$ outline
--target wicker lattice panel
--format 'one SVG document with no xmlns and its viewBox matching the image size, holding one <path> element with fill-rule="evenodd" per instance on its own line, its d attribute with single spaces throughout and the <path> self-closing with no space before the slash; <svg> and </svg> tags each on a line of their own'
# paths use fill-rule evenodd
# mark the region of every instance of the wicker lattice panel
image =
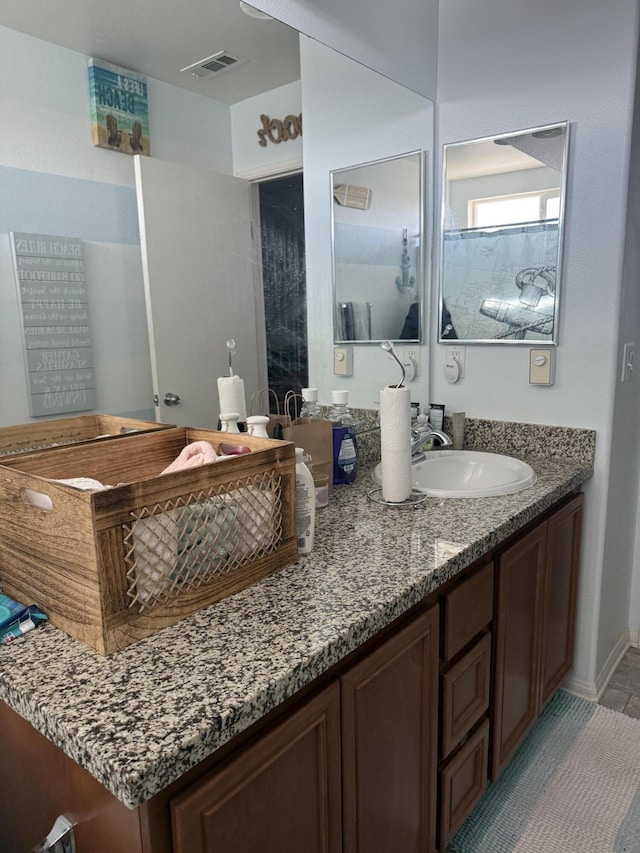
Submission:
<svg viewBox="0 0 640 853">
<path fill-rule="evenodd" d="M 274 551 L 282 539 L 281 478 L 272 472 L 266 472 L 149 507 L 144 507 L 132 515 L 132 521 L 124 528 L 125 559 L 127 571 L 129 606 L 144 612 L 173 600 L 185 589 L 207 584 Z"/>
</svg>

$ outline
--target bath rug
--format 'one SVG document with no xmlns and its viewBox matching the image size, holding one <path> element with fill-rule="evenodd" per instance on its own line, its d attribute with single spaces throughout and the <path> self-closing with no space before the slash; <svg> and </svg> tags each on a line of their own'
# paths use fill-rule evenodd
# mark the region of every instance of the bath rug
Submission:
<svg viewBox="0 0 640 853">
<path fill-rule="evenodd" d="M 449 844 L 450 853 L 640 853 L 640 721 L 559 690 L 546 708 L 500 778 L 489 787 L 484 797 Z"/>
</svg>

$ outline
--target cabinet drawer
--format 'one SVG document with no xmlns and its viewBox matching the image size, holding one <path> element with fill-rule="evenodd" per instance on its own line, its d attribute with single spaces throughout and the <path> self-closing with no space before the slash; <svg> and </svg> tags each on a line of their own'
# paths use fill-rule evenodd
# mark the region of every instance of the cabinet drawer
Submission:
<svg viewBox="0 0 640 853">
<path fill-rule="evenodd" d="M 460 651 L 493 619 L 493 583 L 494 573 L 493 562 L 489 562 L 443 597 L 443 658 L 445 662 L 449 661 Z"/>
<path fill-rule="evenodd" d="M 440 772 L 440 816 L 438 838 L 440 851 L 445 851 L 448 843 L 485 792 L 487 783 L 489 730 L 489 721 L 485 720 L 459 751 Z"/>
<path fill-rule="evenodd" d="M 441 715 L 441 759 L 446 758 L 454 748 L 474 726 L 489 707 L 491 647 L 491 635 L 487 633 L 455 664 L 441 677 L 441 694 L 442 698 Z"/>
</svg>

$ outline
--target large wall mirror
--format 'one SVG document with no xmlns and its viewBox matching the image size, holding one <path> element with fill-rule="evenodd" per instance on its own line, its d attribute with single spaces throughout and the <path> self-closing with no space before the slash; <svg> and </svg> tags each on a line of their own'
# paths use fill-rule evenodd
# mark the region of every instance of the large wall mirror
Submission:
<svg viewBox="0 0 640 853">
<path fill-rule="evenodd" d="M 569 124 L 565 122 L 499 136 L 444 146 L 439 342 L 456 339 L 466 343 L 557 343 L 563 224 L 569 133 Z"/>
<path fill-rule="evenodd" d="M 179 7 L 168 4 L 156 15 L 151 0 L 133 0 L 128 9 L 126 40 L 116 17 L 97 7 L 82 15 L 83 0 L 61 0 L 52 16 L 45 0 L 35 0 L 27 12 L 20 4 L 4 4 L 0 18 L 13 54 L 21 56 L 30 75 L 16 74 L 15 98 L 17 127 L 38 126 L 38 104 L 30 99 L 38 67 L 47 67 L 54 88 L 63 90 L 69 79 L 76 80 L 72 102 L 59 99 L 56 115 L 77 114 L 85 107 L 86 67 L 77 57 L 95 51 L 98 35 L 108 60 L 148 75 L 154 86 L 152 157 L 144 159 L 141 169 L 170 164 L 176 174 L 184 166 L 228 177 L 235 169 L 244 180 L 267 183 L 301 165 L 302 137 L 260 147 L 258 131 L 263 125 L 262 114 L 280 118 L 301 111 L 305 114 L 304 183 L 305 244 L 296 257 L 306 275 L 307 299 L 294 297 L 282 284 L 281 269 L 290 259 L 275 252 L 272 267 L 282 301 L 299 314 L 311 304 L 306 341 L 301 345 L 314 369 L 307 378 L 327 394 L 335 381 L 329 357 L 333 340 L 329 171 L 421 149 L 433 150 L 433 103 L 420 96 L 331 48 L 332 39 L 302 38 L 277 21 L 244 15 L 236 0 L 189 0 Z M 182 375 L 166 380 L 158 374 L 159 408 L 155 405 L 145 300 L 144 260 L 140 248 L 139 216 L 147 190 L 135 182 L 133 165 L 123 153 L 94 149 L 76 124 L 68 122 L 64 145 L 56 147 L 56 189 L 53 193 L 44 143 L 16 160 L 17 142 L 0 159 L 0 169 L 14 180 L 4 218 L 8 226 L 0 236 L 0 264 L 10 271 L 13 263 L 8 230 L 76 237 L 85 243 L 98 412 L 153 418 L 172 423 L 210 424 L 190 408 L 197 399 L 215 421 L 218 413 L 215 379 L 228 371 L 226 340 L 233 337 L 238 345 L 232 369 L 244 379 L 248 406 L 254 391 L 267 385 L 267 350 L 262 329 L 244 302 L 254 301 L 261 312 L 265 262 L 254 263 L 258 239 L 249 245 L 245 256 L 228 240 L 224 262 L 211 263 L 192 227 L 181 244 L 171 231 L 172 254 L 180 263 L 181 288 L 165 287 L 171 319 L 171 298 L 179 298 L 181 316 L 210 318 L 191 283 L 197 278 L 214 289 L 216 323 L 222 314 L 221 303 L 238 309 L 236 317 L 223 324 L 219 334 L 196 335 L 192 321 L 182 323 L 178 344 L 174 322 L 170 339 L 173 365 L 196 384 L 196 366 L 204 379 L 191 394 Z M 23 357 L 15 282 L 10 274 L 0 284 L 0 332 L 8 354 L 0 378 L 6 398 L 0 421 L 20 424 L 29 418 L 27 380 L 21 368 Z M 389 257 L 389 290 L 400 307 L 394 327 L 375 334 L 396 339 L 402 334 L 404 308 L 415 302 L 424 323 L 422 247 L 415 243 L 420 224 L 402 216 Z M 197 187 L 203 199 L 195 213 L 193 192 L 190 206 L 182 208 L 173 196 L 169 202 L 185 222 L 208 227 L 199 214 L 202 207 L 232 226 L 227 197 L 202 182 Z M 217 77 L 194 77 L 179 70 L 189 63 L 211 55 L 220 46 L 248 60 Z M 348 383 L 352 405 L 370 405 L 378 390 L 378 377 L 369 370 L 361 347 Z M 162 244 L 164 231 L 154 226 L 161 212 L 148 200 L 143 244 Z M 280 107 L 280 90 L 292 86 L 302 90 L 294 109 Z M 341 35 L 343 49 L 348 32 L 340 26 L 341 5 L 336 3 L 333 30 Z M 159 299 L 158 275 L 148 272 L 148 289 Z M 167 393 L 182 397 L 180 405 L 164 408 Z M 197 358 L 189 357 L 183 339 L 200 348 Z M 368 186 L 370 179 L 354 175 L 346 184 Z M 372 214 L 383 190 L 373 183 Z M 85 180 L 81 203 L 75 203 L 78 180 Z M 143 49 L 149 43 L 164 46 L 150 57 Z M 167 195 L 171 186 L 163 174 L 157 182 Z M 249 77 L 258 77 L 259 89 L 248 89 Z M 413 176 L 417 207 L 421 178 Z M 420 157 L 406 158 L 416 174 Z M 300 86 L 303 70 L 311 84 Z M 26 198 L 47 200 L 26 206 Z M 156 329 L 153 352 L 157 353 L 159 336 Z M 251 291 L 254 270 L 259 284 Z M 351 214 L 370 213 L 344 207 Z M 281 69 L 286 54 L 290 69 Z"/>
<path fill-rule="evenodd" d="M 417 151 L 399 156 L 331 172 L 334 317 L 334 342 L 365 343 L 388 340 L 405 340 L 418 341 L 422 339 L 421 319 L 424 289 L 424 153 Z"/>
</svg>

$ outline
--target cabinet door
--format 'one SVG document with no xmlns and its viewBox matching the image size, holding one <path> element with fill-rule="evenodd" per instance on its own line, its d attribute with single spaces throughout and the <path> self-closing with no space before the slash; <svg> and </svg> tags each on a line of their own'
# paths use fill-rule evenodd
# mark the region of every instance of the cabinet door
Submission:
<svg viewBox="0 0 640 853">
<path fill-rule="evenodd" d="M 435 849 L 438 644 L 438 609 L 434 606 L 385 642 L 341 677 L 343 768 L 343 853 L 427 853 Z"/>
<path fill-rule="evenodd" d="M 584 497 L 581 493 L 547 520 L 547 561 L 544 588 L 544 601 L 542 619 L 541 705 L 546 704 L 571 668 L 573 660 L 578 570 L 579 566 L 582 511 Z"/>
<path fill-rule="evenodd" d="M 495 667 L 493 702 L 493 735 L 490 779 L 495 780 L 538 715 L 538 699 L 540 664 L 541 612 L 546 554 L 546 523 L 542 523 L 498 556 L 497 565 L 498 577 L 496 618 L 494 623 Z"/>
<path fill-rule="evenodd" d="M 338 683 L 334 682 L 320 694 L 226 762 L 172 801 L 171 806 L 174 840 L 174 853 L 328 853 L 341 853 L 341 837 L 339 705 L 340 697 Z"/>
</svg>

